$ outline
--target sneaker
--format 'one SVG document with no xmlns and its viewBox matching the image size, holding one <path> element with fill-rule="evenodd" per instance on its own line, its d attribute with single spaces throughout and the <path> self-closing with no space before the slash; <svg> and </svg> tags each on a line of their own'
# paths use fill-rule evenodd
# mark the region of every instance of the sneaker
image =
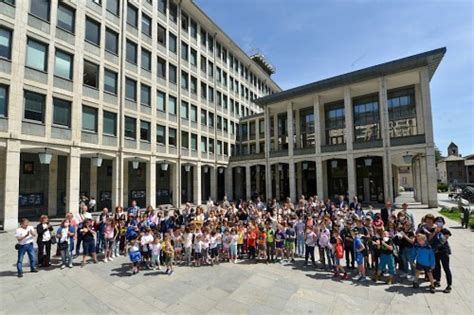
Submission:
<svg viewBox="0 0 474 315">
<path fill-rule="evenodd" d="M 387 283 L 388 285 L 392 285 L 393 281 L 393 277 L 391 275 L 388 279 Z"/>
<path fill-rule="evenodd" d="M 435 292 L 435 287 L 434 286 L 430 286 L 429 289 L 430 292 L 434 294 Z"/>
<path fill-rule="evenodd" d="M 349 275 L 346 273 L 344 273 L 342 277 L 343 280 L 348 280 L 349 279 Z"/>
<path fill-rule="evenodd" d="M 70 264 L 69 263 L 68 268 L 73 268 L 73 266 L 74 265 Z"/>
<path fill-rule="evenodd" d="M 411 275 L 407 275 L 407 280 L 409 281 L 413 281 L 414 279 L 415 278 Z"/>
<path fill-rule="evenodd" d="M 32 273 L 35 273 L 40 272 L 36 269 L 31 270 Z"/>
<path fill-rule="evenodd" d="M 110 256 L 109 261 L 113 261 L 112 256 L 111 258 Z"/>
<path fill-rule="evenodd" d="M 449 294 L 451 291 L 451 286 L 447 286 L 445 289 L 444 291 L 443 289 L 443 293 L 445 293 Z"/>
<path fill-rule="evenodd" d="M 23 276 L 23 274 L 22 273 L 18 273 L 17 276 L 18 278 L 22 278 Z"/>
<path fill-rule="evenodd" d="M 107 263 L 108 262 L 108 258 L 106 258 L 102 261 L 105 263 Z"/>
<path fill-rule="evenodd" d="M 66 266 L 65 265 L 61 265 L 60 268 L 62 271 Z"/>
<path fill-rule="evenodd" d="M 406 278 L 407 276 L 408 275 L 404 272 L 400 272 L 399 276 L 401 277 L 399 278 Z"/>
<path fill-rule="evenodd" d="M 167 274 L 170 276 L 173 274 L 173 270 L 172 270 Z"/>
<path fill-rule="evenodd" d="M 367 282 L 365 281 L 370 281 L 370 278 L 365 276 L 361 277 L 360 281 Z"/>
<path fill-rule="evenodd" d="M 360 274 L 352 278 L 354 281 L 358 281 L 361 280 L 362 276 L 362 274 L 361 276 Z"/>
<path fill-rule="evenodd" d="M 440 287 L 441 285 L 439 281 L 435 281 L 434 283 L 434 287 Z"/>
</svg>

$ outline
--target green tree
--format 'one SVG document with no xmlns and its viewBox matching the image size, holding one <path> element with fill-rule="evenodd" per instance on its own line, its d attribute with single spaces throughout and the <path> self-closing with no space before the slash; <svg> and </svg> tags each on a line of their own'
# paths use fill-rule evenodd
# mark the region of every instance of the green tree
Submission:
<svg viewBox="0 0 474 315">
<path fill-rule="evenodd" d="M 435 160 L 437 164 L 442 158 L 442 154 L 438 147 L 435 144 Z"/>
</svg>

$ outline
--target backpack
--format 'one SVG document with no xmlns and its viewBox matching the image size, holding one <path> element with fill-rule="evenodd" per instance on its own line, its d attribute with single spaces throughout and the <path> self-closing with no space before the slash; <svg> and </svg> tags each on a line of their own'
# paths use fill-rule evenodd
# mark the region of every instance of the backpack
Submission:
<svg viewBox="0 0 474 315">
<path fill-rule="evenodd" d="M 341 241 L 337 241 L 335 249 L 335 254 L 336 258 L 341 259 L 343 258 L 344 252 L 343 242 Z"/>
<path fill-rule="evenodd" d="M 130 241 L 131 240 L 137 237 L 138 235 L 134 228 L 134 227 L 131 226 L 127 228 L 125 235 L 126 240 Z"/>
</svg>

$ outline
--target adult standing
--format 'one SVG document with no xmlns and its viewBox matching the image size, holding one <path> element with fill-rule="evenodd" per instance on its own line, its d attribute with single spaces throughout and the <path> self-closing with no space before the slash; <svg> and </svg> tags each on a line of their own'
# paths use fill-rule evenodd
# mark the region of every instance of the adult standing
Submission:
<svg viewBox="0 0 474 315">
<path fill-rule="evenodd" d="M 96 240 L 96 253 L 102 253 L 104 250 L 104 238 L 103 233 L 105 226 L 106 223 L 110 216 L 109 213 L 108 208 L 103 208 L 102 213 L 97 217 L 96 224 L 98 235 L 97 233 Z"/>
<path fill-rule="evenodd" d="M 75 228 L 71 225 L 69 219 L 65 218 L 61 224 L 57 231 L 58 243 L 58 247 L 60 250 L 61 258 L 62 260 L 61 269 L 64 269 L 67 265 L 67 267 L 72 268 L 72 252 L 74 241 L 75 232 Z"/>
<path fill-rule="evenodd" d="M 93 221 L 90 219 L 86 219 L 83 223 L 83 228 L 78 232 L 82 235 L 83 247 L 83 260 L 81 266 L 82 267 L 85 265 L 87 256 L 93 257 L 94 263 L 97 263 L 97 258 L 95 250 L 95 243 L 94 238 L 96 234 L 96 233 L 93 229 Z"/>
<path fill-rule="evenodd" d="M 36 226 L 37 233 L 38 255 L 38 267 L 49 267 L 50 265 L 51 246 L 52 242 L 51 240 L 53 236 L 52 235 L 53 228 L 49 222 L 49 218 L 45 215 L 41 215 L 40 219 L 40 223 Z"/>
<path fill-rule="evenodd" d="M 431 240 L 431 245 L 434 251 L 435 255 L 435 260 L 436 264 L 434 269 L 433 274 L 435 281 L 435 287 L 440 287 L 441 273 L 441 265 L 445 273 L 446 278 L 447 282 L 447 286 L 443 292 L 446 293 L 450 293 L 452 284 L 452 274 L 450 268 L 450 259 L 451 249 L 448 240 L 452 233 L 446 228 L 444 226 L 445 222 L 443 217 L 437 217 L 435 223 L 436 227 L 435 228 L 434 235 Z"/>
<path fill-rule="evenodd" d="M 131 215 L 136 218 L 138 214 L 139 210 L 139 206 L 138 208 L 137 204 L 135 200 L 132 200 L 131 207 L 128 208 L 127 211 L 129 215 Z"/>
<path fill-rule="evenodd" d="M 381 218 L 384 223 L 384 227 L 387 228 L 389 219 L 393 212 L 392 203 L 389 201 L 387 201 L 385 205 L 385 208 L 381 209 Z"/>
<path fill-rule="evenodd" d="M 78 232 L 83 228 L 83 224 L 86 219 L 92 220 L 92 214 L 88 211 L 88 207 L 85 205 L 83 205 L 80 210 L 79 215 L 77 227 L 76 232 L 77 230 L 77 235 L 76 252 L 76 256 L 79 256 L 80 252 L 80 248 L 82 241 L 82 233 Z"/>
<path fill-rule="evenodd" d="M 29 221 L 25 218 L 23 218 L 20 223 L 20 227 L 16 230 L 15 235 L 18 242 L 17 247 L 18 251 L 17 268 L 17 276 L 22 278 L 23 274 L 22 264 L 25 253 L 27 253 L 29 258 L 30 268 L 31 272 L 39 272 L 36 268 L 36 264 L 34 247 L 33 243 L 34 239 L 37 235 L 33 227 L 29 226 Z"/>
</svg>

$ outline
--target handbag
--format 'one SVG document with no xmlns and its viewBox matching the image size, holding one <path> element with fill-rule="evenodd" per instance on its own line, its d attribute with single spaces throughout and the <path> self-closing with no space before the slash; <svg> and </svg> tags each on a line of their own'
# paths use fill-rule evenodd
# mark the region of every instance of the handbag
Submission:
<svg viewBox="0 0 474 315">
<path fill-rule="evenodd" d="M 50 238 L 51 244 L 56 244 L 57 242 L 56 235 L 52 233 L 51 234 L 51 240 Z"/>
<path fill-rule="evenodd" d="M 15 245 L 15 250 L 19 250 L 21 245 L 18 243 L 16 244 Z"/>
</svg>

